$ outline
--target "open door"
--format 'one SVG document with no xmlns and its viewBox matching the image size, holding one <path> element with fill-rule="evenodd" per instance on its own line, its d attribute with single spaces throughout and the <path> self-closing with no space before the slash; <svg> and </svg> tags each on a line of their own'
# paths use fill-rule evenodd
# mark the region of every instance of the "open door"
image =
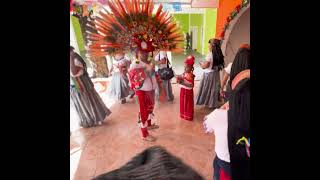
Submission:
<svg viewBox="0 0 320 180">
<path fill-rule="evenodd" d="M 191 32 L 192 36 L 192 50 L 197 50 L 198 46 L 197 48 L 197 44 L 198 38 L 197 40 L 198 31 L 198 27 L 196 26 L 190 26 L 190 30 L 192 33 Z"/>
</svg>

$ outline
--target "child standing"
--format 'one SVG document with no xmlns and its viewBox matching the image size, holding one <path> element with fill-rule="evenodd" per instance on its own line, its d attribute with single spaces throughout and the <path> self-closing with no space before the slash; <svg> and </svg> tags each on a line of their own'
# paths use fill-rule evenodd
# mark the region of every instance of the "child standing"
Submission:
<svg viewBox="0 0 320 180">
<path fill-rule="evenodd" d="M 122 104 L 126 103 L 126 98 L 130 93 L 129 80 L 127 75 L 130 62 L 129 58 L 126 57 L 124 52 L 120 49 L 117 49 L 114 56 L 113 57 L 113 64 L 110 73 L 112 73 L 112 79 L 110 87 L 109 85 L 108 93 L 111 98 L 116 98 L 117 100 L 121 100 Z"/>
<path fill-rule="evenodd" d="M 182 75 L 177 77 L 177 83 L 179 83 L 181 88 L 180 91 L 180 117 L 185 120 L 191 121 L 193 120 L 194 108 L 194 92 L 193 94 L 194 80 L 195 76 L 193 73 L 194 67 L 193 67 L 195 60 L 194 56 L 191 55 L 186 58 L 185 62 L 185 71 Z"/>
</svg>

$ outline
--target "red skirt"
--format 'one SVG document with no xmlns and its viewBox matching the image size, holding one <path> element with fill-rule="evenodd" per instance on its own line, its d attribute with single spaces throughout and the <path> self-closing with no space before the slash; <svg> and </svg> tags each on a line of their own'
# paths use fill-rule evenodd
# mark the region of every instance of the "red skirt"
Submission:
<svg viewBox="0 0 320 180">
<path fill-rule="evenodd" d="M 193 120 L 194 108 L 194 96 L 193 89 L 190 89 L 180 88 L 180 117 L 183 119 L 191 121 Z"/>
</svg>

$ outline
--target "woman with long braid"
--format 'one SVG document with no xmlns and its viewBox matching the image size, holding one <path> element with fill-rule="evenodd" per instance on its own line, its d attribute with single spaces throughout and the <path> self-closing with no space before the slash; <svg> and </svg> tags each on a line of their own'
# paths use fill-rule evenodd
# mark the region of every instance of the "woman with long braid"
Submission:
<svg viewBox="0 0 320 180">
<path fill-rule="evenodd" d="M 224 57 L 221 50 L 220 44 L 220 40 L 216 39 L 210 39 L 208 43 L 209 43 L 209 49 L 210 51 L 207 56 L 205 62 L 199 62 L 200 66 L 203 70 L 204 72 L 201 80 L 196 102 L 197 105 L 204 105 L 209 107 L 210 108 L 217 108 L 219 107 L 220 91 L 221 85 L 219 72 L 224 68 Z"/>
</svg>

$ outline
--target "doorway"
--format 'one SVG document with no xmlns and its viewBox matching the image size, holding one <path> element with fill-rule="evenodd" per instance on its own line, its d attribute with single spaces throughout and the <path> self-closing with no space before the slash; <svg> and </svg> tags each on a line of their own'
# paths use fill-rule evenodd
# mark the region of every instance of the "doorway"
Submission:
<svg viewBox="0 0 320 180">
<path fill-rule="evenodd" d="M 197 50 L 198 46 L 197 48 L 197 42 L 198 38 L 197 40 L 198 32 L 198 27 L 196 26 L 190 26 L 190 31 L 192 32 L 190 32 L 192 36 L 192 50 Z"/>
</svg>

